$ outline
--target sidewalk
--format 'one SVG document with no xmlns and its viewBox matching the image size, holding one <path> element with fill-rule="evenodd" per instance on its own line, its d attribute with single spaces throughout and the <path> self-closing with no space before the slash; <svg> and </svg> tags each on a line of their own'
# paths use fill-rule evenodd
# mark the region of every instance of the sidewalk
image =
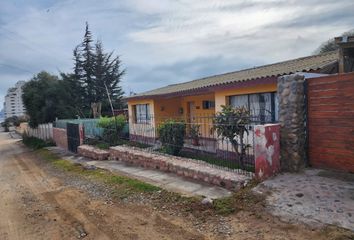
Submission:
<svg viewBox="0 0 354 240">
<path fill-rule="evenodd" d="M 226 189 L 216 186 L 198 182 L 175 175 L 177 174 L 163 172 L 156 170 L 147 169 L 139 167 L 127 165 L 118 161 L 96 161 L 76 155 L 57 147 L 48 147 L 47 149 L 67 160 L 84 165 L 90 165 L 129 177 L 141 180 L 169 191 L 177 192 L 187 196 L 203 196 L 211 199 L 215 199 L 230 196 L 232 193 Z"/>
<path fill-rule="evenodd" d="M 281 174 L 258 185 L 255 189 L 256 192 L 266 192 L 271 189 L 271 194 L 267 198 L 268 207 L 272 214 L 279 216 L 290 221 L 301 221 L 310 224 L 321 224 L 321 223 L 337 225 L 354 231 L 354 174 L 314 169 L 308 169 L 301 173 L 287 173 Z"/>
</svg>

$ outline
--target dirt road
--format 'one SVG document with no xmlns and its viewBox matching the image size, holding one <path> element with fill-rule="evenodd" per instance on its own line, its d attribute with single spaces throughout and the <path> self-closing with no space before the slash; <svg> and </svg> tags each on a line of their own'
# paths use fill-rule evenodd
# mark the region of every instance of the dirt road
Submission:
<svg viewBox="0 0 354 240">
<path fill-rule="evenodd" d="M 201 235 L 188 230 L 188 226 L 181 222 L 168 220 L 147 210 L 143 207 L 126 205 L 122 206 L 108 206 L 105 201 L 94 200 L 81 190 L 64 186 L 58 178 L 50 176 L 38 166 L 31 152 L 15 141 L 8 138 L 8 134 L 0 133 L 0 204 L 1 208 L 0 223 L 0 240 L 20 240 L 56 239 L 76 239 L 85 237 L 85 239 L 204 239 Z"/>
<path fill-rule="evenodd" d="M 25 147 L 19 142 L 10 138 L 7 133 L 0 133 L 0 240 L 6 240 L 75 239 L 164 239 L 179 239 L 183 240 L 194 239 L 335 239 L 320 230 L 301 225 L 290 225 L 282 222 L 266 214 L 261 213 L 239 212 L 228 217 L 212 216 L 206 220 L 195 217 L 186 217 L 171 214 L 168 210 L 164 211 L 148 204 L 141 204 L 118 201 L 110 201 L 103 193 L 92 194 L 92 185 L 84 181 L 68 184 L 69 175 L 67 173 L 57 174 L 52 170 L 48 170 L 48 164 L 36 158 L 36 155 Z M 220 229 L 224 229 L 222 235 L 212 227 L 206 227 L 202 232 L 199 228 L 200 224 L 212 224 L 214 218 Z"/>
</svg>

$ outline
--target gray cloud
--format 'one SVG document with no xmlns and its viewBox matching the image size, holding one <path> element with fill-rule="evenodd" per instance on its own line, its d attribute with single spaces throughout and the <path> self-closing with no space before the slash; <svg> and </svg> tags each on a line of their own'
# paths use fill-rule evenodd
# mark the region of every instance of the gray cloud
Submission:
<svg viewBox="0 0 354 240">
<path fill-rule="evenodd" d="M 344 0 L 340 2 L 328 0 L 270 0 L 266 1 L 254 0 L 250 1 L 224 0 L 148 0 L 113 1 L 105 0 L 100 1 L 90 0 L 40 0 L 36 1 L 20 0 L 1 0 L 0 8 L 0 100 L 4 95 L 6 90 L 18 80 L 28 79 L 41 70 L 46 70 L 53 73 L 72 71 L 72 48 L 82 40 L 85 20 L 89 22 L 94 36 L 102 40 L 107 50 L 113 50 L 120 55 L 127 73 L 122 82 L 125 91 L 141 92 L 150 89 L 206 76 L 308 55 L 322 42 L 352 28 L 354 4 L 352 0 Z"/>
</svg>

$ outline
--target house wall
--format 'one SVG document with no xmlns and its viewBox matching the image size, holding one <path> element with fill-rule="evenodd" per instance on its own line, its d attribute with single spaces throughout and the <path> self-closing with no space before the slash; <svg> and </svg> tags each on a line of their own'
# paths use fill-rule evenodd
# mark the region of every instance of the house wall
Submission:
<svg viewBox="0 0 354 240">
<path fill-rule="evenodd" d="M 187 123 L 187 135 L 191 125 L 195 124 L 200 125 L 200 133 L 202 138 L 212 138 L 214 137 L 214 133 L 212 131 L 212 117 L 215 113 L 215 108 L 209 109 L 203 109 L 203 101 L 209 101 L 207 100 L 214 101 L 215 99 L 214 95 L 212 92 L 211 94 L 182 97 L 181 103 L 183 108 L 183 114 L 184 118 Z M 191 119 L 189 116 L 188 110 L 189 106 L 189 102 L 194 102 L 195 109 L 194 110 L 194 115 L 195 117 Z"/>
<path fill-rule="evenodd" d="M 182 108 L 181 98 L 171 98 L 167 99 L 163 98 L 165 99 L 156 99 L 154 102 L 154 112 L 151 114 L 154 114 L 155 120 L 155 124 L 157 125 L 165 120 L 169 118 L 176 118 L 183 117 L 183 114 L 180 113 L 181 106 Z"/>
<path fill-rule="evenodd" d="M 135 123 L 135 121 L 133 111 L 133 105 L 140 104 L 150 104 L 150 110 L 152 115 L 154 115 L 154 100 L 150 99 L 145 99 L 141 100 L 138 100 L 128 101 L 129 127 L 130 140 L 131 139 L 136 141 L 149 142 L 153 142 L 156 137 L 155 126 L 155 119 L 153 118 L 149 124 L 147 123 Z"/>
<path fill-rule="evenodd" d="M 129 124 L 131 139 L 138 140 L 140 135 L 141 137 L 155 139 L 157 135 L 155 126 L 156 128 L 159 123 L 169 118 L 182 118 L 187 124 L 187 135 L 188 133 L 188 129 L 191 125 L 196 124 L 200 125 L 201 138 L 216 138 L 216 134 L 212 129 L 212 120 L 211 116 L 220 111 L 221 111 L 221 105 L 227 104 L 227 97 L 230 96 L 254 93 L 273 92 L 277 91 L 277 86 L 275 82 L 274 84 L 261 84 L 250 87 L 235 88 L 224 90 L 219 90 L 214 93 L 198 95 L 188 96 L 169 98 L 165 98 L 128 100 Z M 133 117 L 133 110 L 132 106 L 136 104 L 150 104 L 153 117 L 151 124 L 135 124 Z M 188 115 L 188 106 L 189 102 L 194 102 L 195 107 L 194 111 L 195 119 L 190 119 Z M 215 101 L 215 108 L 211 109 L 203 109 L 202 102 L 206 100 Z M 218 147 L 223 150 L 232 149 L 232 147 L 228 144 L 224 143 Z M 252 138 L 246 142 L 252 142 Z"/>
<path fill-rule="evenodd" d="M 218 91 L 215 92 L 215 111 L 217 112 L 221 111 L 221 107 L 222 105 L 226 105 L 228 104 L 227 99 L 227 97 L 235 95 L 239 95 L 256 93 L 269 92 L 276 92 L 277 90 L 277 84 L 275 83 L 273 84 L 265 84 L 253 86 L 252 87 L 236 88 Z"/>
</svg>

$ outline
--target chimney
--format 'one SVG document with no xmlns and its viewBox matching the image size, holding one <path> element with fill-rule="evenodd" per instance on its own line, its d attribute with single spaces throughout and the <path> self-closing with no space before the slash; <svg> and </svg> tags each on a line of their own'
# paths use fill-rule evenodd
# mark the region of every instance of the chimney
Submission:
<svg viewBox="0 0 354 240">
<path fill-rule="evenodd" d="M 353 72 L 354 70 L 354 36 L 343 36 L 341 37 L 336 37 L 335 39 L 335 43 L 339 45 L 339 73 Z"/>
</svg>

